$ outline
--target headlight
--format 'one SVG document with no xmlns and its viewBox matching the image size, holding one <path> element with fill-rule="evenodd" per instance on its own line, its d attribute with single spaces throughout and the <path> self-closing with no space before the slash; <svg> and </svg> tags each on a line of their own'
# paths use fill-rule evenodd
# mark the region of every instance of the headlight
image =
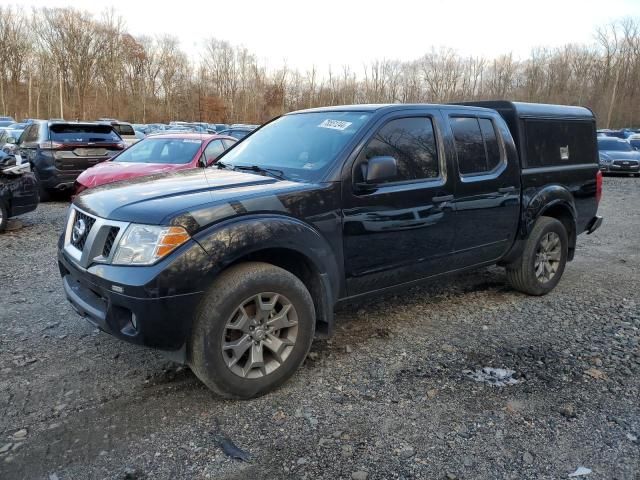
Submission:
<svg viewBox="0 0 640 480">
<path fill-rule="evenodd" d="M 172 227 L 131 224 L 126 230 L 119 243 L 115 254 L 112 263 L 122 265 L 149 265 L 154 263 L 168 254 L 176 248 L 189 240 L 190 236 L 183 227 Z"/>
<path fill-rule="evenodd" d="M 603 154 L 600 154 L 599 157 L 601 163 L 611 163 L 612 159 L 607 155 Z"/>
</svg>

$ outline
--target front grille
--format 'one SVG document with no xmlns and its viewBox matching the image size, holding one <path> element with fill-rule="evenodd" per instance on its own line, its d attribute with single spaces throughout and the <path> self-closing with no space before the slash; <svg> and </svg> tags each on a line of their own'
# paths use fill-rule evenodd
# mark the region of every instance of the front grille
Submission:
<svg viewBox="0 0 640 480">
<path fill-rule="evenodd" d="M 114 244 L 116 238 L 120 230 L 120 227 L 110 227 L 109 231 L 106 238 L 103 248 L 102 255 L 104 258 L 109 257 Z"/>
<path fill-rule="evenodd" d="M 638 161 L 632 160 L 620 160 L 612 162 L 614 165 L 628 168 L 631 167 L 637 167 L 638 165 Z"/>
<path fill-rule="evenodd" d="M 95 222 L 95 218 L 89 216 L 77 210 L 72 228 L 71 239 L 71 244 L 79 250 L 83 251 L 88 236 Z"/>
</svg>

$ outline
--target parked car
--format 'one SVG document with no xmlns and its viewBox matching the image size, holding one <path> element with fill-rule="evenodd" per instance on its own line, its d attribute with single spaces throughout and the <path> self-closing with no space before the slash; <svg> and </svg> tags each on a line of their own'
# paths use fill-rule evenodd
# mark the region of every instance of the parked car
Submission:
<svg viewBox="0 0 640 480">
<path fill-rule="evenodd" d="M 17 216 L 35 210 L 39 202 L 38 187 L 35 175 L 31 172 L 28 164 L 17 165 L 16 157 L 0 151 L 0 233 L 4 232 L 7 226 L 9 218 Z"/>
<path fill-rule="evenodd" d="M 83 172 L 76 181 L 75 192 L 77 194 L 89 188 L 126 179 L 165 172 L 187 169 L 214 162 L 216 158 L 235 143 L 236 139 L 229 137 L 188 133 L 155 135 L 148 137 L 108 161 L 99 164 Z"/>
<path fill-rule="evenodd" d="M 234 127 L 218 132 L 220 135 L 224 135 L 233 137 L 239 140 L 244 138 L 256 129 L 254 128 L 243 126 L 238 127 Z"/>
<path fill-rule="evenodd" d="M 52 192 L 70 192 L 78 175 L 88 168 L 108 159 L 123 150 L 127 146 L 122 139 L 109 124 L 84 122 L 52 122 L 44 121 L 31 123 L 21 136 L 17 149 L 17 156 L 30 163 L 32 169 L 39 181 L 40 197 L 42 201 L 47 200 Z"/>
<path fill-rule="evenodd" d="M 594 115 L 586 108 L 502 102 L 483 102 L 470 105 L 383 105 L 332 107 L 290 113 L 275 119 L 226 152 L 211 168 L 191 169 L 106 185 L 85 192 L 75 198 L 59 246 L 58 260 L 66 296 L 76 310 L 96 326 L 120 339 L 169 351 L 173 359 L 188 363 L 197 376 L 211 389 L 226 397 L 245 398 L 261 395 L 286 381 L 303 361 L 315 336 L 333 332 L 335 306 L 369 294 L 377 298 L 385 291 L 454 272 L 498 264 L 506 267 L 507 279 L 514 288 L 532 295 L 545 295 L 558 284 L 568 261 L 574 258 L 577 234 L 594 232 L 603 222 L 597 214 L 603 178 L 596 162 L 597 149 Z M 381 214 L 376 222 L 388 222 L 388 228 L 369 229 L 362 213 Z M 351 233 L 344 228 L 350 220 L 363 223 L 363 230 Z"/>
<path fill-rule="evenodd" d="M 9 116 L 0 116 L 0 122 L 8 122 L 15 123 L 15 121 L 13 117 Z"/>
<path fill-rule="evenodd" d="M 632 134 L 628 139 L 629 142 L 632 147 L 636 150 L 640 150 L 640 134 Z"/>
<path fill-rule="evenodd" d="M 629 173 L 637 176 L 640 175 L 640 151 L 635 150 L 627 140 L 613 137 L 597 137 L 599 157 L 599 162 L 600 168 L 603 173 Z"/>
<path fill-rule="evenodd" d="M 113 128 L 116 133 L 123 139 L 127 146 L 130 146 L 136 143 L 140 140 L 144 138 L 144 134 L 138 135 L 131 124 L 124 122 L 114 121 L 109 122 L 104 122 L 110 124 Z"/>
<path fill-rule="evenodd" d="M 8 127 L 16 122 L 13 120 L 0 120 L 0 127 Z M 8 117 L 3 117 L 6 118 Z"/>
</svg>

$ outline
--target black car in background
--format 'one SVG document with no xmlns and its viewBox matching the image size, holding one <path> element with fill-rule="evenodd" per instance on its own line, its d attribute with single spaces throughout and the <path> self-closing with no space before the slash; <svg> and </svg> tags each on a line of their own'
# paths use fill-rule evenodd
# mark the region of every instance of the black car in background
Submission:
<svg viewBox="0 0 640 480">
<path fill-rule="evenodd" d="M 7 226 L 9 218 L 35 210 L 39 202 L 38 187 L 36 178 L 27 165 L 17 165 L 15 157 L 16 156 L 0 151 L 0 233 L 4 232 Z"/>
<path fill-rule="evenodd" d="M 52 192 L 72 192 L 74 183 L 79 174 L 88 168 L 108 159 L 126 148 L 126 144 L 110 124 L 83 122 L 61 122 L 35 121 L 28 126 L 20 138 L 16 154 L 18 161 L 28 161 L 38 180 L 41 200 L 47 200 Z"/>
<path fill-rule="evenodd" d="M 637 176 L 640 175 L 640 151 L 635 150 L 629 141 L 614 137 L 597 137 L 599 156 L 599 162 L 600 168 L 603 173 L 629 173 Z"/>
</svg>

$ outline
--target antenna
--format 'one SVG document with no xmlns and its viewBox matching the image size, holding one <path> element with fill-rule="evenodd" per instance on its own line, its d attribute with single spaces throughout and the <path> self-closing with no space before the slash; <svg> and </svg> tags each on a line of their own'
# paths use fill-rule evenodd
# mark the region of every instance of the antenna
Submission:
<svg viewBox="0 0 640 480">
<path fill-rule="evenodd" d="M 199 128 L 202 129 L 202 110 L 201 101 L 202 79 L 202 72 L 201 70 L 200 80 L 198 83 L 198 114 Z M 208 160 L 206 156 L 206 145 L 204 145 L 203 133 L 200 129 L 201 143 L 204 146 L 202 155 L 204 159 L 204 163 L 203 168 L 207 168 L 208 164 Z"/>
</svg>

